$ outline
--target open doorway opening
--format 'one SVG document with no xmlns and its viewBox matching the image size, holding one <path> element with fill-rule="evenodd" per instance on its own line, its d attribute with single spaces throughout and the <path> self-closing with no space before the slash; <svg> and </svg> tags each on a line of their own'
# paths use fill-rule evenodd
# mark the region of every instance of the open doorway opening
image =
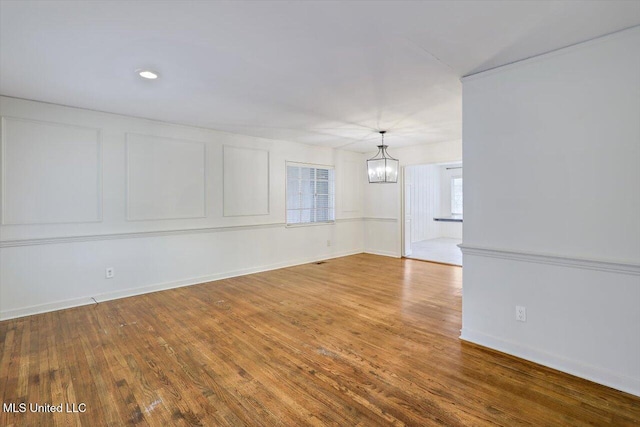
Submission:
<svg viewBox="0 0 640 427">
<path fill-rule="evenodd" d="M 408 166 L 404 168 L 404 235 L 403 256 L 411 258 L 462 266 L 462 254 L 458 246 L 462 241 L 462 229 L 463 215 L 462 202 L 463 198 L 462 187 L 462 162 Z"/>
</svg>

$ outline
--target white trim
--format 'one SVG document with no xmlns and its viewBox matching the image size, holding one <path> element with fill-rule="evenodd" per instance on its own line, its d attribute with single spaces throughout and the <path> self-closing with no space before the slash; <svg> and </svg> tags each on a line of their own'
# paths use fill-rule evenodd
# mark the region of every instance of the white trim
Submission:
<svg viewBox="0 0 640 427">
<path fill-rule="evenodd" d="M 391 218 L 373 217 L 363 217 L 363 220 L 369 222 L 373 221 L 376 222 L 384 222 L 397 223 L 399 219 L 395 218 Z"/>
<path fill-rule="evenodd" d="M 275 228 L 284 227 L 285 223 L 269 223 L 261 224 L 232 226 L 210 227 L 205 228 L 183 229 L 164 230 L 156 231 L 134 232 L 88 235 L 41 238 L 0 241 L 0 248 L 22 246 L 27 246 L 47 244 L 55 244 L 106 240 L 155 237 L 190 234 L 223 232 L 269 228 Z"/>
<path fill-rule="evenodd" d="M 640 379 L 618 375 L 610 371 L 589 365 L 587 365 L 556 355 L 544 352 L 539 350 L 466 328 L 461 329 L 460 339 L 469 342 L 505 353 L 573 375 L 629 393 L 640 396 Z"/>
<path fill-rule="evenodd" d="M 200 284 L 223 279 L 272 270 L 336 258 L 363 253 L 358 250 L 344 252 L 327 256 L 304 258 L 296 260 L 226 272 L 219 273 L 193 278 L 156 284 L 151 285 L 95 295 L 76 298 L 9 310 L 0 313 L 0 321 L 85 305 L 96 304 L 91 298 L 95 298 L 98 302 L 102 302 L 164 290 Z"/>
<path fill-rule="evenodd" d="M 640 25 L 635 25 L 630 27 L 617 31 L 603 35 L 584 41 L 579 42 L 563 47 L 529 57 L 481 71 L 463 76 L 460 80 L 463 83 L 486 77 L 500 72 L 509 70 L 534 63 L 552 57 L 565 54 L 571 52 L 596 44 L 609 41 L 616 38 L 624 35 L 629 32 L 640 30 Z"/>
<path fill-rule="evenodd" d="M 567 267 L 625 274 L 640 276 L 640 264 L 627 261 L 597 260 L 564 256 L 562 255 L 534 253 L 530 252 L 491 248 L 481 247 L 464 244 L 459 245 L 464 255 L 470 255 L 494 258 L 504 259 Z"/>
<path fill-rule="evenodd" d="M 103 140 L 102 129 L 91 127 L 65 123 L 2 115 L 0 118 L 0 225 L 49 225 L 70 224 L 99 223 L 103 221 Z M 5 213 L 6 203 L 5 199 L 6 191 L 5 187 L 6 181 L 4 174 L 6 170 L 5 163 L 6 156 L 5 152 L 7 123 L 9 120 L 20 121 L 29 123 L 42 124 L 59 127 L 95 131 L 96 133 L 97 163 L 96 187 L 97 195 L 97 218 L 94 220 L 72 221 L 63 220 L 61 221 L 27 222 L 7 222 Z"/>
<path fill-rule="evenodd" d="M 207 166 L 207 143 L 200 141 L 189 140 L 134 132 L 126 132 L 125 135 L 125 212 L 127 222 L 161 221 L 166 220 L 195 219 L 207 218 L 207 183 L 208 179 Z M 203 201 L 203 210 L 202 215 L 198 216 L 158 217 L 134 218 L 131 214 L 131 202 L 130 197 L 131 193 L 130 186 L 131 181 L 130 154 L 130 136 L 134 136 L 150 138 L 174 142 L 182 144 L 202 145 L 203 153 L 203 191 L 202 195 Z"/>
<path fill-rule="evenodd" d="M 368 254 L 384 256 L 401 259 L 399 258 L 403 258 L 396 253 L 395 253 L 387 251 L 366 250 L 365 249 L 364 253 Z"/>
<path fill-rule="evenodd" d="M 335 165 L 330 165 L 315 163 L 298 162 L 285 160 L 285 168 L 289 166 L 298 167 L 312 168 L 319 169 L 328 169 L 335 170 Z"/>
<path fill-rule="evenodd" d="M 154 230 L 155 231 L 133 232 L 87 235 L 75 236 L 64 236 L 41 238 L 23 239 L 0 241 L 0 248 L 4 248 L 50 244 L 56 244 L 108 240 L 138 238 L 161 237 L 166 236 L 192 234 L 221 232 L 238 231 L 271 228 L 287 228 L 286 223 L 267 223 L 261 224 L 211 227 L 188 229 Z M 364 221 L 360 216 L 359 218 L 350 218 L 338 219 L 330 223 L 319 223 L 316 225 L 330 225 L 353 222 Z"/>
<path fill-rule="evenodd" d="M 352 217 L 348 218 L 338 218 L 334 221 L 337 223 L 357 222 L 363 221 L 365 219 L 362 217 Z"/>
<path fill-rule="evenodd" d="M 318 226 L 331 225 L 335 225 L 337 221 L 333 220 L 331 221 L 312 222 L 304 223 L 296 223 L 286 224 L 285 227 L 288 228 L 296 228 L 303 227 Z"/>
<path fill-rule="evenodd" d="M 270 214 L 271 200 L 271 189 L 270 185 L 271 181 L 271 154 L 269 150 L 262 149 L 260 148 L 246 147 L 223 144 L 222 149 L 222 203 L 223 217 L 242 217 L 265 216 Z M 225 162 L 226 158 L 225 155 L 227 147 L 235 149 L 241 149 L 266 152 L 267 154 L 267 206 L 266 213 L 238 214 L 226 214 L 225 193 L 224 179 L 225 171 Z"/>
</svg>

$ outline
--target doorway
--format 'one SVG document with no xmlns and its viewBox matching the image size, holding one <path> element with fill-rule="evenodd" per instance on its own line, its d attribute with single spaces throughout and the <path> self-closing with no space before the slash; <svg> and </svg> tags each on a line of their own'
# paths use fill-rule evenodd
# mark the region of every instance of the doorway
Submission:
<svg viewBox="0 0 640 427">
<path fill-rule="evenodd" d="M 403 257 L 462 266 L 462 254 L 458 245 L 462 243 L 462 227 L 463 217 L 462 202 L 463 198 L 462 189 L 462 162 L 408 166 L 404 168 L 404 180 L 403 203 L 404 218 Z"/>
</svg>

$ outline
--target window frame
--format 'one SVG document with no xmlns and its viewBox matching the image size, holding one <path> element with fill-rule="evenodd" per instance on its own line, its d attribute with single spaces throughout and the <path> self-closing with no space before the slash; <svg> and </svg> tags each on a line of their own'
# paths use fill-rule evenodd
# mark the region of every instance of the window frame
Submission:
<svg viewBox="0 0 640 427">
<path fill-rule="evenodd" d="M 336 207 L 335 203 L 336 195 L 336 173 L 335 166 L 322 164 L 298 162 L 289 161 L 285 161 L 285 227 L 290 228 L 312 226 L 335 225 Z M 301 222 L 295 223 L 288 223 L 288 217 L 289 207 L 288 203 L 289 177 L 288 171 L 290 166 L 311 169 L 321 169 L 328 170 L 333 172 L 333 179 L 328 179 L 329 187 L 329 212 L 333 218 L 333 219 L 325 221 Z M 314 196 L 314 207 L 316 203 L 315 193 Z"/>
<path fill-rule="evenodd" d="M 460 204 L 461 211 L 459 212 L 454 212 L 454 208 L 453 210 L 455 197 L 454 190 L 455 185 L 454 183 L 456 179 L 460 179 L 462 183 L 461 187 L 462 199 L 463 201 L 463 176 L 461 175 L 453 175 L 455 176 L 451 176 L 450 185 L 450 207 L 451 215 L 458 215 L 462 216 L 463 214 L 463 203 Z"/>
</svg>

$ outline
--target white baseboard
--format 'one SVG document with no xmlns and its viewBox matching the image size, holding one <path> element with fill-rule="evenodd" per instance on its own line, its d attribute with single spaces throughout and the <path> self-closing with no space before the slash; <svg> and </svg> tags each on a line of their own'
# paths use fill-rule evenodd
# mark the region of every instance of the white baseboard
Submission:
<svg viewBox="0 0 640 427">
<path fill-rule="evenodd" d="M 386 251 L 366 250 L 365 249 L 364 253 L 369 254 L 384 256 L 396 258 L 402 258 L 396 253 Z"/>
<path fill-rule="evenodd" d="M 464 328 L 461 331 L 460 339 L 469 342 L 505 353 L 567 373 L 579 377 L 625 392 L 638 396 L 640 396 L 640 379 L 629 377 L 624 377 L 604 369 L 579 363 L 579 362 L 548 353 L 523 345 L 485 334 Z"/>
<path fill-rule="evenodd" d="M 139 295 L 158 291 L 193 285 L 250 274 L 284 268 L 319 261 L 363 253 L 362 249 L 332 254 L 329 256 L 324 256 L 304 258 L 268 265 L 218 273 L 199 277 L 150 285 L 111 292 L 95 295 L 91 295 L 59 301 L 14 309 L 5 311 L 0 314 L 0 321 L 38 314 L 81 306 L 95 304 L 92 298 L 99 302 L 107 301 Z"/>
</svg>

